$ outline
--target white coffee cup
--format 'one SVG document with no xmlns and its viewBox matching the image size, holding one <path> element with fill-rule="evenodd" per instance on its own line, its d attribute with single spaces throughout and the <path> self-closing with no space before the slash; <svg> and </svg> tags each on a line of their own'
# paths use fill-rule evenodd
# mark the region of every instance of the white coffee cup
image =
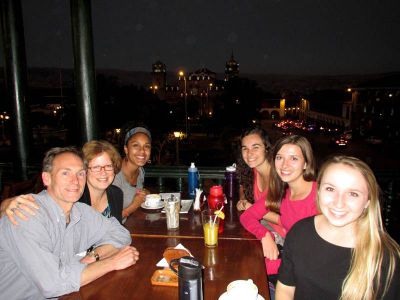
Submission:
<svg viewBox="0 0 400 300">
<path fill-rule="evenodd" d="M 227 287 L 227 299 L 232 300 L 240 300 L 245 299 L 252 300 L 256 300 L 258 296 L 258 289 L 251 279 L 247 279 L 249 280 L 236 280 L 230 283 Z"/>
<path fill-rule="evenodd" d="M 146 206 L 151 208 L 158 207 L 160 204 L 161 200 L 161 196 L 158 194 L 147 194 L 145 198 L 145 204 Z"/>
</svg>

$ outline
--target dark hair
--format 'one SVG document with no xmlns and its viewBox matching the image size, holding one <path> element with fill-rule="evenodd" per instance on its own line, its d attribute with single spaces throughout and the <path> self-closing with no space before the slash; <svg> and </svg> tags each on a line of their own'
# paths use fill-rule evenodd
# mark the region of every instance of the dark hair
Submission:
<svg viewBox="0 0 400 300">
<path fill-rule="evenodd" d="M 299 135 L 290 135 L 282 138 L 277 141 L 272 151 L 272 160 L 275 161 L 276 156 L 280 149 L 285 145 L 290 144 L 298 146 L 300 148 L 306 164 L 306 168 L 303 172 L 303 177 L 305 181 L 311 181 L 315 179 L 315 162 L 312 147 L 308 140 L 304 137 Z M 277 173 L 275 166 L 275 163 L 271 163 L 271 167 L 268 192 L 266 204 L 267 208 L 275 212 L 279 213 L 281 201 L 284 196 L 286 190 L 288 186 L 287 183 L 283 182 Z"/>
<path fill-rule="evenodd" d="M 243 159 L 241 152 L 242 142 L 243 138 L 249 135 L 254 134 L 258 135 L 261 139 L 264 145 L 266 154 L 266 158 L 269 162 L 270 158 L 270 154 L 272 146 L 271 145 L 270 139 L 266 131 L 260 127 L 256 126 L 247 129 L 243 131 L 240 137 L 239 146 L 239 152 L 237 164 L 237 171 L 239 183 L 243 187 L 243 191 L 246 199 L 251 203 L 254 203 L 254 193 L 253 189 L 254 175 L 253 170 L 247 165 Z"/>
<path fill-rule="evenodd" d="M 85 170 L 87 166 L 87 163 L 84 157 L 82 152 L 76 148 L 72 146 L 68 147 L 54 147 L 47 151 L 43 160 L 42 167 L 42 171 L 45 172 L 51 172 L 53 168 L 53 162 L 56 157 L 62 154 L 66 153 L 70 153 L 77 156 L 77 157 L 81 159 L 84 164 Z"/>
</svg>

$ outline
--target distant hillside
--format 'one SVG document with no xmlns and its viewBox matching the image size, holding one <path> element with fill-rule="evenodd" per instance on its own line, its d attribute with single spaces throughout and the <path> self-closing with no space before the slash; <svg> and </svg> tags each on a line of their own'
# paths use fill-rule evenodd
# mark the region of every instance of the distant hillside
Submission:
<svg viewBox="0 0 400 300">
<path fill-rule="evenodd" d="M 360 75 L 360 74 L 320 76 L 316 75 L 313 76 L 307 75 L 257 74 L 241 74 L 241 77 L 249 78 L 256 81 L 260 87 L 267 91 L 272 93 L 299 94 L 308 94 L 313 91 L 317 90 L 334 89 L 343 89 L 360 85 L 370 82 L 384 81 L 388 78 L 393 77 L 393 74 L 398 78 L 400 73 L 384 73 L 382 74 L 374 74 Z M 31 87 L 53 88 L 59 86 L 61 81 L 64 88 L 73 87 L 73 71 L 69 69 L 43 68 L 32 68 L 28 70 L 28 85 Z M 120 86 L 132 85 L 146 87 L 151 83 L 151 72 L 104 69 L 102 70 L 97 70 L 97 75 L 113 78 Z M 176 74 L 172 72 L 167 72 L 167 84 L 174 84 L 176 81 Z M 223 74 L 217 74 L 217 79 L 223 79 Z M 4 72 L 0 72 L 0 80 L 3 80 Z"/>
<path fill-rule="evenodd" d="M 256 75 L 252 74 L 248 74 L 247 77 L 256 81 L 261 88 L 276 93 L 282 92 L 294 94 L 303 94 L 305 95 L 317 90 L 325 90 L 346 89 L 350 87 L 354 87 L 364 83 L 379 80 L 384 80 L 389 74 L 374 74 L 362 75 L 358 74 L 346 75 L 336 75 L 326 76 L 328 75 L 320 76 L 316 75 L 312 76 L 308 75 L 303 76 L 301 75 L 281 75 L 269 74 L 271 75 L 260 74 Z"/>
</svg>

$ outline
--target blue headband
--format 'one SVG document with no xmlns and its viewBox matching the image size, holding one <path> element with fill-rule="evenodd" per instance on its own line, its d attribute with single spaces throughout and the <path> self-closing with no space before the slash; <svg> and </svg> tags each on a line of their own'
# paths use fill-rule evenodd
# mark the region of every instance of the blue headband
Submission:
<svg viewBox="0 0 400 300">
<path fill-rule="evenodd" d="M 151 135 L 150 131 L 143 127 L 136 127 L 131 129 L 126 133 L 125 138 L 125 144 L 124 142 L 125 146 L 129 140 L 134 134 L 138 133 L 142 133 L 148 136 L 151 143 Z"/>
</svg>

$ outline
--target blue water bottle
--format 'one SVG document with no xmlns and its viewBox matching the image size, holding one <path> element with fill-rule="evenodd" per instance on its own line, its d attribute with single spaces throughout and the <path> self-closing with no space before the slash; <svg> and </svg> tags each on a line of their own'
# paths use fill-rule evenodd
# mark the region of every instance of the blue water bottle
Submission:
<svg viewBox="0 0 400 300">
<path fill-rule="evenodd" d="M 188 169 L 188 189 L 189 197 L 191 198 L 195 198 L 196 189 L 195 191 L 195 189 L 199 187 L 199 175 L 198 170 L 195 166 L 194 162 L 193 161 Z"/>
</svg>

